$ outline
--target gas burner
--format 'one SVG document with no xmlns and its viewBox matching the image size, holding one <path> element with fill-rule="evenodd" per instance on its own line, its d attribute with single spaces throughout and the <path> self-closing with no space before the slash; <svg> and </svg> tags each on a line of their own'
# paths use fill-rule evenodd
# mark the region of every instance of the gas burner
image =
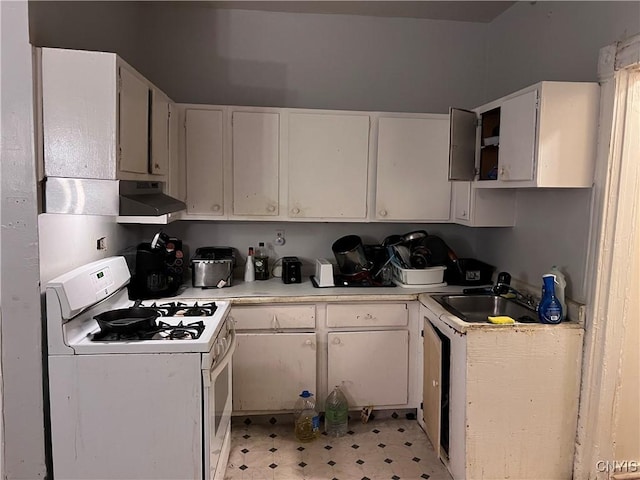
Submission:
<svg viewBox="0 0 640 480">
<path fill-rule="evenodd" d="M 154 335 L 158 332 L 158 328 L 146 330 L 140 329 L 126 332 L 102 331 L 95 333 L 91 339 L 93 341 L 102 341 L 109 342 L 120 341 L 124 342 L 126 341 L 147 340 L 152 339 Z"/>
<path fill-rule="evenodd" d="M 176 325 L 171 325 L 159 320 L 158 324 L 160 331 L 160 337 L 172 340 L 196 339 L 200 337 L 205 328 L 204 323 L 200 321 L 185 324 L 181 321 Z"/>
<path fill-rule="evenodd" d="M 191 306 L 181 302 L 172 302 L 160 304 L 154 302 L 152 305 L 144 307 L 152 309 L 158 312 L 163 317 L 170 317 L 183 316 L 187 317 L 200 316 L 213 316 L 217 308 L 215 302 L 210 302 L 199 305 L 197 302 Z"/>
</svg>

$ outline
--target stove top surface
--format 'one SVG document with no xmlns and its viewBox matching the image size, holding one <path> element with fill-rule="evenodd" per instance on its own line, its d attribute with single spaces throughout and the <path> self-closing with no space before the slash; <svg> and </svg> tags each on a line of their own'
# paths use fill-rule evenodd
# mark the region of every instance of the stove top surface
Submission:
<svg viewBox="0 0 640 480">
<path fill-rule="evenodd" d="M 230 306 L 228 301 L 204 302 L 165 302 L 157 300 L 155 301 L 135 302 L 129 301 L 125 304 L 120 303 L 115 307 L 122 309 L 133 307 L 137 309 L 148 309 L 151 315 L 157 316 L 142 325 L 138 324 L 129 329 L 117 325 L 113 328 L 99 324 L 95 318 L 97 314 L 106 312 L 113 309 L 94 308 L 95 312 L 86 312 L 83 318 L 75 319 L 65 325 L 65 342 L 79 354 L 121 353 L 209 352 L 227 316 Z"/>
</svg>

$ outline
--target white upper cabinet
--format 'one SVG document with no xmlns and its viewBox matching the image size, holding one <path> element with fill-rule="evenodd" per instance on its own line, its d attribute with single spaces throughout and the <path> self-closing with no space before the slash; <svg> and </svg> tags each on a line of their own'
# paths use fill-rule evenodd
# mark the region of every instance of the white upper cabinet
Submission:
<svg viewBox="0 0 640 480">
<path fill-rule="evenodd" d="M 170 141 L 170 129 L 171 101 L 166 95 L 156 88 L 151 88 L 151 149 L 149 153 L 151 174 L 167 175 L 169 173 Z"/>
<path fill-rule="evenodd" d="M 224 173 L 223 148 L 224 132 L 223 111 L 216 109 L 204 109 L 186 109 L 185 114 L 185 130 L 184 134 L 186 165 L 186 192 L 187 214 L 214 216 L 224 216 Z"/>
<path fill-rule="evenodd" d="M 119 92 L 119 142 L 120 170 L 125 172 L 142 173 L 147 173 L 149 169 L 149 152 L 148 148 L 149 130 L 149 86 L 137 76 L 135 72 L 121 65 L 118 72 L 120 85 Z"/>
<path fill-rule="evenodd" d="M 370 120 L 368 115 L 345 113 L 340 114 L 326 113 L 289 113 L 288 121 L 288 218 L 300 219 L 363 220 L 367 219 L 369 144 L 369 132 Z"/>
<path fill-rule="evenodd" d="M 50 48 L 41 48 L 41 63 L 42 114 L 45 176 L 56 177 L 97 179 L 154 180 L 165 180 L 166 170 L 154 171 L 150 166 L 149 138 L 153 133 L 149 125 L 151 113 L 150 91 L 156 87 L 115 54 L 109 53 Z M 163 154 L 168 156 L 168 147 L 165 141 L 163 148 L 167 149 Z"/>
<path fill-rule="evenodd" d="M 232 203 L 233 207 L 232 216 L 279 216 L 279 143 L 280 115 L 276 113 L 245 111 L 234 111 L 232 115 Z"/>
<path fill-rule="evenodd" d="M 536 118 L 537 116 L 538 90 L 533 90 L 509 99 L 505 100 L 500 108 L 500 121 L 498 179 L 505 181 L 531 181 L 534 177 Z"/>
<path fill-rule="evenodd" d="M 555 187 L 560 188 L 592 187 L 595 159 L 599 96 L 599 87 L 596 83 L 542 82 L 471 111 L 451 109 L 450 180 L 475 180 L 475 188 Z"/>
<path fill-rule="evenodd" d="M 450 209 L 451 185 L 448 179 L 448 151 L 449 123 L 447 115 L 430 115 L 421 118 L 403 117 L 380 117 L 378 123 L 376 201 L 375 219 L 383 221 L 445 221 L 449 219 Z"/>
<path fill-rule="evenodd" d="M 515 226 L 516 200 L 517 189 L 498 189 L 476 188 L 473 182 L 451 181 L 453 187 L 452 204 L 452 222 L 458 224 L 477 227 L 494 227 Z"/>
</svg>

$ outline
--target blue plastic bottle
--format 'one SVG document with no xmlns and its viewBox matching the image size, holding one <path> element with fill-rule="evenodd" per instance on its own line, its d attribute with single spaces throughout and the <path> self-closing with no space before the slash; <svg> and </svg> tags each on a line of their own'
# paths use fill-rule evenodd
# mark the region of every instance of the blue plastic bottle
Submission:
<svg viewBox="0 0 640 480">
<path fill-rule="evenodd" d="M 545 274 L 543 277 L 543 282 L 542 297 L 538 309 L 538 316 L 541 323 L 550 324 L 557 324 L 561 322 L 562 318 L 562 306 L 555 293 L 555 276 L 551 274 Z"/>
</svg>

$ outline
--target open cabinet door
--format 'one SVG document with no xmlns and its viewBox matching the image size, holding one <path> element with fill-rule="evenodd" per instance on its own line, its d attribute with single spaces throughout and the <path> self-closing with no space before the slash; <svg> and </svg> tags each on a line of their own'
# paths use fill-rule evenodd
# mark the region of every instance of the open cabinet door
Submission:
<svg viewBox="0 0 640 480">
<path fill-rule="evenodd" d="M 449 180 L 468 181 L 473 181 L 475 177 L 476 137 L 477 123 L 477 116 L 475 112 L 454 108 L 450 108 L 450 129 L 449 162 Z"/>
<path fill-rule="evenodd" d="M 423 396 L 423 418 L 427 434 L 439 459 L 440 457 L 441 401 L 441 386 L 442 343 L 436 331 L 429 321 L 425 318 L 424 323 L 424 339 Z"/>
</svg>

